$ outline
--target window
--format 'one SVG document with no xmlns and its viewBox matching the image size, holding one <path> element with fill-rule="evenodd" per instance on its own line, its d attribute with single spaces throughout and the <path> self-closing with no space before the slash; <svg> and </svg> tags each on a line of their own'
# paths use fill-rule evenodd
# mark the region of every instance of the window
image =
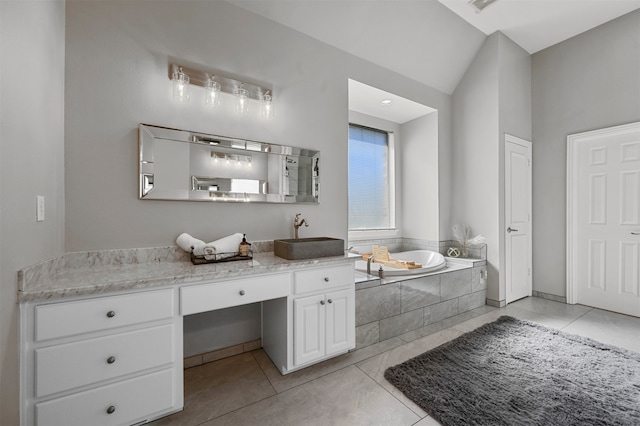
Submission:
<svg viewBox="0 0 640 426">
<path fill-rule="evenodd" d="M 387 230 L 395 227 L 394 219 L 393 180 L 393 152 L 392 135 L 387 132 L 351 124 L 349 128 L 348 163 L 349 227 L 349 231 L 370 230 Z"/>
</svg>

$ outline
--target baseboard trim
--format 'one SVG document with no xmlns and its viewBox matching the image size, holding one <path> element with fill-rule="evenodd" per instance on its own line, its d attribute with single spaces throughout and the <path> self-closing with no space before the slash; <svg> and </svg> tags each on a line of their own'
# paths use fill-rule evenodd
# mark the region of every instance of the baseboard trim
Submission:
<svg viewBox="0 0 640 426">
<path fill-rule="evenodd" d="M 486 300 L 486 304 L 493 307 L 500 308 L 505 307 L 506 305 L 506 301 L 504 300 L 499 301 L 487 298 Z"/>
<path fill-rule="evenodd" d="M 255 350 L 262 347 L 262 343 L 261 338 L 253 341 L 243 343 L 209 352 L 184 358 L 183 363 L 184 369 L 186 369 L 198 366 L 232 356 Z"/>
<path fill-rule="evenodd" d="M 532 296 L 540 298 L 554 301 L 563 303 L 567 304 L 567 298 L 565 297 L 542 292 L 534 291 L 532 292 Z"/>
</svg>

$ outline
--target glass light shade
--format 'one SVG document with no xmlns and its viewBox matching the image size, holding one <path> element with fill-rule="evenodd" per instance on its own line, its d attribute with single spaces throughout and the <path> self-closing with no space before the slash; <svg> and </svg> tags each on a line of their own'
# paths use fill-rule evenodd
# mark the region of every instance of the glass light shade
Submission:
<svg viewBox="0 0 640 426">
<path fill-rule="evenodd" d="M 185 102 L 189 100 L 189 76 L 185 73 L 183 71 L 182 67 L 179 67 L 178 71 L 174 72 L 172 77 L 173 85 L 173 95 L 174 99 L 180 102 Z"/>
<path fill-rule="evenodd" d="M 236 105 L 235 109 L 237 113 L 244 114 L 248 112 L 248 91 L 241 86 L 233 92 L 237 98 Z"/>
<path fill-rule="evenodd" d="M 220 99 L 221 85 L 210 77 L 205 84 L 206 93 L 205 98 L 205 105 L 212 107 L 218 107 L 221 101 Z"/>
<path fill-rule="evenodd" d="M 267 94 L 263 96 L 262 103 L 261 116 L 266 119 L 271 119 L 273 115 L 273 103 L 272 96 L 268 94 Z"/>
</svg>

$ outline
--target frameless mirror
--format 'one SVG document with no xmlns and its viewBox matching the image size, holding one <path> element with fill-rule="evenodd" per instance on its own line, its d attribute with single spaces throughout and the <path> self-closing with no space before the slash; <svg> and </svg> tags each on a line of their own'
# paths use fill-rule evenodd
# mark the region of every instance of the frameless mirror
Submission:
<svg viewBox="0 0 640 426">
<path fill-rule="evenodd" d="M 144 124 L 139 125 L 139 199 L 166 200 L 288 203 L 318 203 L 319 151 L 254 141 L 244 140 L 183 130 L 173 129 Z"/>
</svg>

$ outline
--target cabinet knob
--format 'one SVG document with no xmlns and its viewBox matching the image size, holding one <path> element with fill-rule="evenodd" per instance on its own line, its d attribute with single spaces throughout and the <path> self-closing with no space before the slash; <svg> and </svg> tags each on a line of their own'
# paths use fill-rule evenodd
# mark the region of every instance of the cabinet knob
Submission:
<svg viewBox="0 0 640 426">
<path fill-rule="evenodd" d="M 332 304 L 330 303 L 332 303 L 332 299 L 328 299 L 328 303 Z"/>
<path fill-rule="evenodd" d="M 325 301 L 323 300 L 321 300 L 320 303 L 321 305 L 325 305 Z"/>
<path fill-rule="evenodd" d="M 246 294 L 244 290 L 240 290 L 239 293 L 242 297 L 243 296 Z"/>
<path fill-rule="evenodd" d="M 325 277 L 324 280 L 325 282 L 329 282 L 330 281 L 329 277 Z"/>
<path fill-rule="evenodd" d="M 111 405 L 113 406 L 109 406 L 106 411 L 108 414 L 112 414 L 114 413 L 116 409 L 115 406 Z"/>
<path fill-rule="evenodd" d="M 112 364 L 115 363 L 116 359 L 115 356 L 110 356 L 109 358 L 108 356 L 107 362 L 108 364 Z"/>
<path fill-rule="evenodd" d="M 116 314 L 115 311 L 111 311 L 107 312 L 106 316 L 109 318 L 111 318 L 115 317 Z"/>
</svg>

